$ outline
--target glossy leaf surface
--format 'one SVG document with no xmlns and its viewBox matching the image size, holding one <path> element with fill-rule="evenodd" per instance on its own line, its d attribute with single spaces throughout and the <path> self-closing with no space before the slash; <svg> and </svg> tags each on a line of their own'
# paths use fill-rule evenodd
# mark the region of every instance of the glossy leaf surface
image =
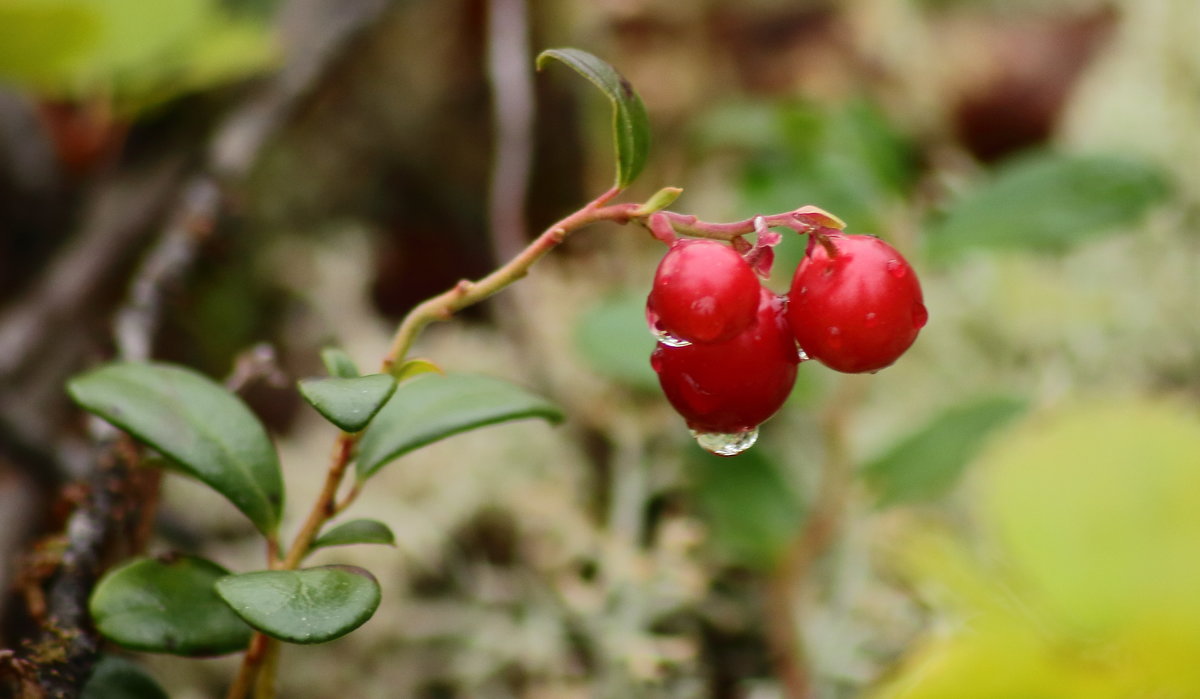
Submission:
<svg viewBox="0 0 1200 699">
<path fill-rule="evenodd" d="M 356 519 L 341 524 L 320 535 L 311 545 L 312 549 L 336 546 L 367 543 L 392 545 L 395 541 L 394 534 L 386 525 L 376 520 L 364 519 Z"/>
<path fill-rule="evenodd" d="M 415 449 L 462 432 L 501 422 L 536 417 L 556 422 L 562 419 L 561 412 L 553 404 L 509 382 L 486 376 L 466 374 L 424 374 L 405 382 L 398 387 L 392 398 L 376 416 L 362 438 L 357 462 L 358 478 L 363 481 L 387 463 Z"/>
<path fill-rule="evenodd" d="M 72 379 L 66 388 L 78 405 L 126 431 L 171 459 L 178 467 L 224 495 L 264 533 L 272 533 L 277 527 L 283 503 L 283 486 L 277 454 L 263 426 L 245 404 L 220 385 L 189 369 L 163 364 L 119 363 L 106 365 Z"/>
<path fill-rule="evenodd" d="M 216 583 L 217 593 L 249 624 L 274 638 L 298 644 L 313 644 L 334 640 L 357 628 L 370 618 L 379 604 L 381 597 L 379 585 L 371 574 L 363 569 L 347 566 L 329 566 L 293 571 L 261 571 L 225 577 Z"/>
<path fill-rule="evenodd" d="M 205 559 L 187 556 L 174 557 L 137 559 L 109 572 L 96 586 L 89 603 L 89 609 L 96 627 L 104 636 L 129 649 L 189 656 L 210 656 L 234 652 L 245 649 L 252 631 L 215 593 L 213 584 L 229 574 L 225 569 Z"/>
<path fill-rule="evenodd" d="M 397 383 L 394 377 L 384 374 L 374 374 L 352 378 L 340 378 L 336 377 L 303 379 L 298 383 L 299 390 L 304 399 L 324 417 L 345 432 L 357 432 L 363 429 L 392 395 Z"/>
<path fill-rule="evenodd" d="M 590 81 L 608 97 L 614 107 L 613 132 L 616 154 L 616 186 L 626 188 L 640 174 L 647 160 L 649 147 L 649 123 L 644 105 L 631 84 L 608 63 L 589 53 L 577 49 L 565 48 L 544 50 L 537 58 L 537 66 L 540 70 L 551 59 L 559 60 Z"/>
</svg>

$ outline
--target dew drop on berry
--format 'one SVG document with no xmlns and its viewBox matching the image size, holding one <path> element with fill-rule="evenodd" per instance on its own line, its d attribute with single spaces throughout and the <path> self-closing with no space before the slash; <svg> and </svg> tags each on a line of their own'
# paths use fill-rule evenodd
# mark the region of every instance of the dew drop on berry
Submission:
<svg viewBox="0 0 1200 699">
<path fill-rule="evenodd" d="M 809 361 L 811 358 L 804 349 L 798 343 L 796 344 L 797 358 L 798 362 L 802 362 Z"/>
<path fill-rule="evenodd" d="M 918 302 L 913 305 L 913 311 L 912 315 L 914 328 L 919 330 L 926 325 L 928 318 L 928 313 L 926 308 L 922 303 Z"/>
<path fill-rule="evenodd" d="M 679 338 L 660 328 L 654 328 L 652 331 L 659 343 L 669 347 L 686 347 L 691 345 L 692 343 L 686 340 Z"/>
<path fill-rule="evenodd" d="M 651 332 L 660 343 L 669 347 L 685 347 L 691 345 L 689 341 L 676 337 L 661 327 L 657 313 L 647 306 L 645 313 L 646 321 Z"/>
<path fill-rule="evenodd" d="M 892 276 L 898 279 L 903 278 L 907 275 L 907 269 L 905 265 L 898 260 L 893 259 L 886 262 L 886 269 Z"/>
<path fill-rule="evenodd" d="M 699 446 L 709 452 L 719 456 L 734 456 L 747 450 L 755 444 L 758 438 L 758 427 L 732 433 L 706 432 L 692 430 L 692 434 Z"/>
</svg>

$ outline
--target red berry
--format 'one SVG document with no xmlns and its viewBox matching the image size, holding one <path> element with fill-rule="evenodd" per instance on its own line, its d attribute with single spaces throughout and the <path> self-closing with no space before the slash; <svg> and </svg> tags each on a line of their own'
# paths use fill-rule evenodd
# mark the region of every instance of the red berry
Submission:
<svg viewBox="0 0 1200 699">
<path fill-rule="evenodd" d="M 838 371 L 853 373 L 876 371 L 890 365 L 911 346 L 927 319 L 920 284 L 911 266 L 894 248 L 874 236 L 830 234 L 824 236 L 825 244 L 811 237 L 807 252 L 797 269 L 789 292 L 788 318 L 797 343 L 807 355 Z"/>
<path fill-rule="evenodd" d="M 657 317 L 655 329 L 687 342 L 708 343 L 729 340 L 747 328 L 754 320 L 759 297 L 759 281 L 745 259 L 728 245 L 713 240 L 681 240 L 673 244 L 659 264 L 647 303 L 649 314 Z"/>
<path fill-rule="evenodd" d="M 717 343 L 699 343 L 681 347 L 659 344 L 650 358 L 666 397 L 694 431 L 709 433 L 737 433 L 751 430 L 770 417 L 782 406 L 794 384 L 799 358 L 786 318 L 784 300 L 759 286 L 759 299 L 755 323 L 732 339 Z"/>
</svg>

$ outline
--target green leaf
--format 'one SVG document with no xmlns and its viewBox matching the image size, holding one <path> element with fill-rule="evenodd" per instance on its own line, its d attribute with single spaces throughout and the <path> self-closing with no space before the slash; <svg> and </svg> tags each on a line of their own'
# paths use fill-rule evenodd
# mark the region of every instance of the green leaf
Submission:
<svg viewBox="0 0 1200 699">
<path fill-rule="evenodd" d="M 304 379 L 298 382 L 299 391 L 306 401 L 328 420 L 346 432 L 358 432 L 366 426 L 392 395 L 397 385 L 396 379 L 390 375 L 374 374 L 355 378 L 341 378 L 333 377 Z"/>
<path fill-rule="evenodd" d="M 662 210 L 669 206 L 682 194 L 683 190 L 677 187 L 664 187 L 649 198 L 637 209 L 629 215 L 633 217 L 638 217 L 647 216 L 651 214 Z"/>
<path fill-rule="evenodd" d="M 213 587 L 216 581 L 229 575 L 225 569 L 207 560 L 189 556 L 137 559 L 107 573 L 92 592 L 89 609 L 96 627 L 104 636 L 129 649 L 189 656 L 212 656 L 240 651 L 247 646 L 252 630 L 218 598 Z"/>
<path fill-rule="evenodd" d="M 1096 634 L 1169 623 L 1188 630 L 1190 640 L 1200 628 L 1200 557 L 1195 556 L 1200 532 L 1200 424 L 1193 403 L 1103 397 L 1041 413 L 1005 431 L 1004 439 L 993 440 L 978 463 L 978 514 L 991 551 L 1002 558 L 1029 607 L 1046 613 L 1056 626 Z"/>
<path fill-rule="evenodd" d="M 81 60 L 98 41 L 101 31 L 101 21 L 96 10 L 76 3 L 50 2 L 43 0 L 7 0 L 0 3 L 0 79 L 35 85 L 53 84 L 78 66 Z"/>
<path fill-rule="evenodd" d="M 1070 155 L 1043 153 L 1019 157 L 1002 165 L 991 180 L 952 202 L 943 219 L 931 229 L 928 242 L 932 256 L 945 259 L 975 248 L 1000 249 L 1023 249 L 1041 252 L 1061 251 L 1073 245 L 1136 223 L 1150 207 L 1164 198 L 1168 191 L 1163 174 L 1147 163 L 1108 155 Z"/>
<path fill-rule="evenodd" d="M 357 466 L 359 481 L 364 480 L 390 461 L 418 448 L 462 432 L 501 422 L 536 417 L 555 422 L 562 420 L 562 413 L 551 403 L 508 382 L 485 376 L 465 374 L 425 374 L 409 380 L 399 386 L 391 399 L 377 415 L 361 440 Z"/>
<path fill-rule="evenodd" d="M 604 299 L 581 315 L 575 330 L 575 345 L 580 354 L 597 373 L 606 378 L 624 383 L 632 387 L 652 392 L 659 390 L 657 377 L 650 365 L 649 358 L 656 342 L 645 324 L 645 296 L 625 295 Z"/>
<path fill-rule="evenodd" d="M 757 570 L 767 570 L 773 567 L 795 539 L 804 520 L 805 509 L 800 499 L 780 471 L 779 465 L 765 454 L 764 449 L 746 451 L 734 460 L 696 451 L 692 463 L 694 497 L 711 531 L 715 549 L 736 564 Z"/>
<path fill-rule="evenodd" d="M 171 459 L 181 469 L 223 494 L 266 535 L 276 531 L 283 503 L 283 486 L 277 454 L 264 428 L 247 406 L 218 384 L 197 373 L 181 367 L 161 364 L 117 363 L 103 366 L 69 380 L 67 390 L 78 405 L 119 427 Z"/>
<path fill-rule="evenodd" d="M 297 644 L 314 644 L 334 640 L 359 627 L 371 617 L 378 606 L 381 598 L 380 588 L 374 577 L 364 569 L 348 566 L 327 566 L 295 571 L 261 571 L 225 577 L 216 583 L 217 593 L 248 623 L 260 631 L 278 639 Z"/>
<path fill-rule="evenodd" d="M 130 661 L 114 656 L 104 656 L 97 663 L 82 690 L 81 699 L 169 699 L 167 692 L 149 675 L 138 666 Z"/>
<path fill-rule="evenodd" d="M 365 519 L 358 519 L 349 521 L 337 526 L 318 537 L 311 545 L 312 549 L 345 545 L 366 543 L 394 545 L 395 537 L 391 530 L 384 524 L 375 520 Z"/>
<path fill-rule="evenodd" d="M 360 371 L 351 357 L 343 350 L 333 347 L 328 347 L 321 350 L 320 355 L 323 363 L 330 376 L 341 378 L 354 378 L 360 376 Z"/>
<path fill-rule="evenodd" d="M 614 111 L 613 128 L 616 153 L 616 187 L 625 188 L 640 174 L 647 160 L 649 145 L 649 123 L 644 105 L 631 84 L 610 65 L 592 54 L 576 49 L 548 49 L 539 54 L 536 64 L 540 71 L 550 59 L 559 60 L 590 81 L 606 95 L 613 104 Z"/>
<path fill-rule="evenodd" d="M 862 474 L 876 493 L 880 506 L 933 500 L 949 491 L 958 480 L 964 468 L 975 456 L 991 432 L 1026 410 L 1025 400 L 1007 396 L 994 396 L 952 408 L 934 418 L 930 423 L 902 440 L 863 467 Z"/>
<path fill-rule="evenodd" d="M 412 358 L 404 361 L 393 369 L 393 374 L 399 383 L 419 375 L 427 373 L 435 373 L 444 375 L 445 371 L 431 360 L 420 358 Z"/>
</svg>

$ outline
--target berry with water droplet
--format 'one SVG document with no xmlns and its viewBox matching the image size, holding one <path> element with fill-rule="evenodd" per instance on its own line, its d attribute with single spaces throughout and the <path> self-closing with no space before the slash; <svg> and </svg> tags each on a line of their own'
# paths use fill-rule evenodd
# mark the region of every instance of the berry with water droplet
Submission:
<svg viewBox="0 0 1200 699">
<path fill-rule="evenodd" d="M 760 286 L 756 320 L 752 325 L 734 338 L 718 343 L 697 343 L 684 347 L 657 346 L 650 360 L 666 397 L 695 433 L 705 435 L 744 435 L 775 414 L 787 398 L 794 384 L 799 358 L 793 337 L 787 323 L 784 300 Z M 717 444 L 723 440 L 706 437 L 700 445 Z"/>
<path fill-rule="evenodd" d="M 911 346 L 928 318 L 919 282 L 909 263 L 891 246 L 876 237 L 864 235 L 825 234 L 823 242 L 811 236 L 805 256 L 797 268 L 789 294 L 788 318 L 797 342 L 809 356 L 836 370 L 849 373 L 874 372 L 890 365 Z"/>
<path fill-rule="evenodd" d="M 753 270 L 743 257 L 727 244 L 711 240 L 678 240 L 670 249 L 659 264 L 647 302 L 648 311 L 657 318 L 653 331 L 687 342 L 702 343 L 722 342 L 737 336 L 754 321 L 759 295 L 760 284 Z"/>
</svg>

